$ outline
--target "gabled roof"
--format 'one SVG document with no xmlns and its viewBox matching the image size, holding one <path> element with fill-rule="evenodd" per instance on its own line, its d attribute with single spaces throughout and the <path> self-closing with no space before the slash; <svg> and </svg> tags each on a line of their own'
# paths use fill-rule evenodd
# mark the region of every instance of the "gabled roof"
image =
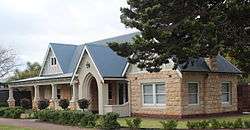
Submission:
<svg viewBox="0 0 250 130">
<path fill-rule="evenodd" d="M 87 44 L 86 47 L 88 50 L 96 66 L 102 77 L 122 77 L 122 73 L 126 66 L 127 62 L 126 58 L 124 58 L 120 56 L 117 55 L 113 50 L 108 47 L 103 45 L 91 44 Z"/>
<path fill-rule="evenodd" d="M 71 70 L 70 66 L 71 60 L 72 62 L 72 58 L 74 55 L 75 51 L 77 47 L 77 45 L 60 44 L 56 43 L 50 43 L 50 45 L 53 50 L 54 54 L 56 57 L 63 72 L 64 73 L 70 73 L 69 71 Z"/>
<path fill-rule="evenodd" d="M 212 72 L 209 68 L 204 58 L 197 58 L 199 59 L 194 59 L 191 63 L 191 60 L 188 65 L 186 66 L 188 67 L 184 67 L 184 65 L 180 65 L 179 67 L 181 71 L 186 72 L 190 71 L 191 72 Z M 218 70 L 214 73 L 230 73 L 241 74 L 242 72 L 236 67 L 224 58 L 223 56 L 219 55 L 217 57 L 216 55 L 216 59 Z"/>
</svg>

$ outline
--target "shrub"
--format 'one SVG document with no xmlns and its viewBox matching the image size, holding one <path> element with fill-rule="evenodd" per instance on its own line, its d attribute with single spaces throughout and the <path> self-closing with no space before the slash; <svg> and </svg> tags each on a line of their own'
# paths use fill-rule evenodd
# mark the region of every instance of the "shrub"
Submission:
<svg viewBox="0 0 250 130">
<path fill-rule="evenodd" d="M 248 120 L 247 120 L 243 122 L 244 124 L 244 128 L 250 128 L 250 121 Z"/>
<path fill-rule="evenodd" d="M 108 113 L 102 116 L 101 118 L 100 125 L 98 127 L 105 129 L 116 129 L 120 128 L 120 125 L 117 121 L 118 116 L 119 118 L 119 114 L 113 112 L 109 112 L 111 113 Z"/>
<path fill-rule="evenodd" d="M 91 128 L 96 126 L 97 115 L 96 117 L 96 115 L 89 112 L 86 112 L 84 116 L 85 117 L 81 119 L 80 124 L 81 127 L 86 127 Z"/>
<path fill-rule="evenodd" d="M 210 124 L 210 128 L 214 129 L 218 129 L 221 128 L 221 123 L 217 120 L 215 119 L 213 119 L 209 121 L 211 125 Z"/>
<path fill-rule="evenodd" d="M 187 124 L 187 127 L 190 129 L 204 129 L 209 128 L 209 121 L 204 120 L 202 121 L 197 121 L 189 122 L 188 120 Z"/>
<path fill-rule="evenodd" d="M 127 124 L 129 128 L 133 129 L 137 129 L 140 128 L 140 125 L 142 121 L 140 118 L 135 118 L 133 119 L 125 119 L 126 123 Z"/>
<path fill-rule="evenodd" d="M 24 108 L 25 109 L 31 109 L 32 108 L 32 104 L 30 100 L 26 98 L 22 99 L 20 101 L 20 106 Z"/>
<path fill-rule="evenodd" d="M 59 102 L 59 106 L 63 108 L 61 109 L 67 109 L 69 105 L 69 100 L 67 99 L 61 99 Z"/>
<path fill-rule="evenodd" d="M 7 118 L 11 118 L 15 119 L 20 118 L 20 115 L 25 112 L 23 108 L 19 107 L 11 108 L 5 107 L 7 108 L 1 108 L 0 111 L 0 116 Z"/>
<path fill-rule="evenodd" d="M 38 107 L 38 109 L 42 110 L 48 107 L 49 105 L 49 101 L 46 99 L 42 100 L 39 100 L 37 105 Z"/>
<path fill-rule="evenodd" d="M 8 103 L 6 102 L 0 102 L 0 107 L 8 107 Z"/>
<path fill-rule="evenodd" d="M 78 100 L 78 104 L 81 109 L 83 109 L 83 110 L 88 108 L 90 103 L 89 100 L 83 98 L 83 99 Z"/>
<path fill-rule="evenodd" d="M 232 128 L 230 129 L 234 128 L 234 123 L 230 121 L 222 121 L 221 123 L 221 127 L 223 128 L 227 128 L 225 129 L 230 128 Z"/>
<path fill-rule="evenodd" d="M 242 119 L 238 118 L 240 119 L 235 120 L 233 124 L 233 128 L 244 128 L 244 125 Z"/>
<path fill-rule="evenodd" d="M 164 130 L 173 130 L 177 129 L 178 122 L 173 120 L 169 120 L 171 121 L 160 121 L 161 124 Z"/>
<path fill-rule="evenodd" d="M 65 110 L 59 111 L 61 110 L 55 110 L 45 109 L 37 112 L 38 118 L 39 120 L 53 123 L 57 123 L 59 124 L 75 126 L 88 127 L 92 128 L 95 127 L 96 121 L 97 120 L 96 115 L 90 112 L 74 111 Z"/>
</svg>

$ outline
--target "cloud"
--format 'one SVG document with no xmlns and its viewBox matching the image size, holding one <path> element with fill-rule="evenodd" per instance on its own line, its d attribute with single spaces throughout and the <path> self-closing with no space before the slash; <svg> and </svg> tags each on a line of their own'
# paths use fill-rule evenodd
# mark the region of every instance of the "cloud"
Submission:
<svg viewBox="0 0 250 130">
<path fill-rule="evenodd" d="M 76 44 L 82 44 L 88 41 L 95 41 L 101 39 L 128 33 L 136 31 L 131 29 L 126 29 L 122 23 L 120 23 L 120 6 L 126 6 L 126 0 L 56 0 L 0 0 L 0 45 L 15 49 L 18 56 L 19 62 L 23 64 L 28 61 L 35 61 L 42 62 L 47 47 L 49 42 L 69 43 Z"/>
</svg>

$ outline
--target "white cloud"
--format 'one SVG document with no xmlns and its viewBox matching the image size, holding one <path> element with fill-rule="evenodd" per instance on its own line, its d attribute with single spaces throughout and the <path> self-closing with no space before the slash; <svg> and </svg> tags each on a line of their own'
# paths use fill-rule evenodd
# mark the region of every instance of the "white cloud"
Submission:
<svg viewBox="0 0 250 130">
<path fill-rule="evenodd" d="M 76 44 L 81 44 L 87 41 L 95 41 L 101 39 L 124 34 L 134 31 L 130 29 L 126 29 L 122 23 L 120 23 L 120 6 L 126 6 L 126 0 L 0 0 L 0 45 L 12 48 L 16 50 L 20 63 L 24 63 L 28 61 L 37 61 L 41 63 L 49 42 L 69 43 Z"/>
</svg>

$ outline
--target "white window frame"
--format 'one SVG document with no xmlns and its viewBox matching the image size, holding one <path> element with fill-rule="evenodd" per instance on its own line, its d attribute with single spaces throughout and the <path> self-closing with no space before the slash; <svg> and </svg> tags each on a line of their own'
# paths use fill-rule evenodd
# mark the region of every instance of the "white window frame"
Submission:
<svg viewBox="0 0 250 130">
<path fill-rule="evenodd" d="M 128 83 L 126 82 L 117 82 L 117 86 L 118 86 L 116 90 L 117 94 L 116 100 L 117 98 L 117 104 L 119 104 L 119 95 L 120 97 L 119 92 L 120 84 L 123 84 L 123 94 L 122 92 L 123 100 L 123 104 L 124 104 L 130 101 L 129 100 L 128 98 L 128 101 L 126 101 L 126 89 L 125 85 L 127 85 L 127 88 L 128 89 Z M 128 94 L 129 94 L 129 93 L 128 90 L 127 90 Z M 128 95 L 128 96 L 129 99 L 129 95 Z"/>
<path fill-rule="evenodd" d="M 190 106 L 195 105 L 199 105 L 200 101 L 200 93 L 199 95 L 200 91 L 200 87 L 199 89 L 200 85 L 199 82 L 189 81 L 191 82 L 187 82 L 187 86 L 188 98 L 188 105 L 192 105 Z M 197 94 L 195 93 L 189 93 L 189 84 L 193 84 L 193 83 L 197 84 L 197 90 L 198 88 L 197 95 L 197 103 L 189 103 L 190 98 L 189 95 L 192 94 Z"/>
<path fill-rule="evenodd" d="M 229 101 L 225 102 L 222 100 L 222 97 L 221 99 L 221 103 L 224 104 L 231 104 L 231 100 L 232 92 L 231 82 L 227 81 L 223 81 L 222 83 L 221 81 L 221 97 L 223 95 L 222 88 L 223 84 L 229 84 L 228 88 L 229 86 L 228 90 L 230 91 L 225 93 L 228 93 L 229 97 Z"/>
<path fill-rule="evenodd" d="M 166 106 L 166 100 L 167 102 L 166 96 L 167 92 L 166 94 L 166 84 L 163 82 L 156 82 L 152 83 L 142 83 L 141 86 L 141 91 L 142 97 L 141 95 L 142 99 L 142 105 L 146 107 L 162 107 Z M 162 104 L 156 103 L 156 84 L 163 84 L 165 88 L 165 93 L 158 93 L 161 94 L 165 94 L 165 103 Z M 153 104 L 150 104 L 144 103 L 144 85 L 152 85 L 153 89 Z"/>
</svg>

